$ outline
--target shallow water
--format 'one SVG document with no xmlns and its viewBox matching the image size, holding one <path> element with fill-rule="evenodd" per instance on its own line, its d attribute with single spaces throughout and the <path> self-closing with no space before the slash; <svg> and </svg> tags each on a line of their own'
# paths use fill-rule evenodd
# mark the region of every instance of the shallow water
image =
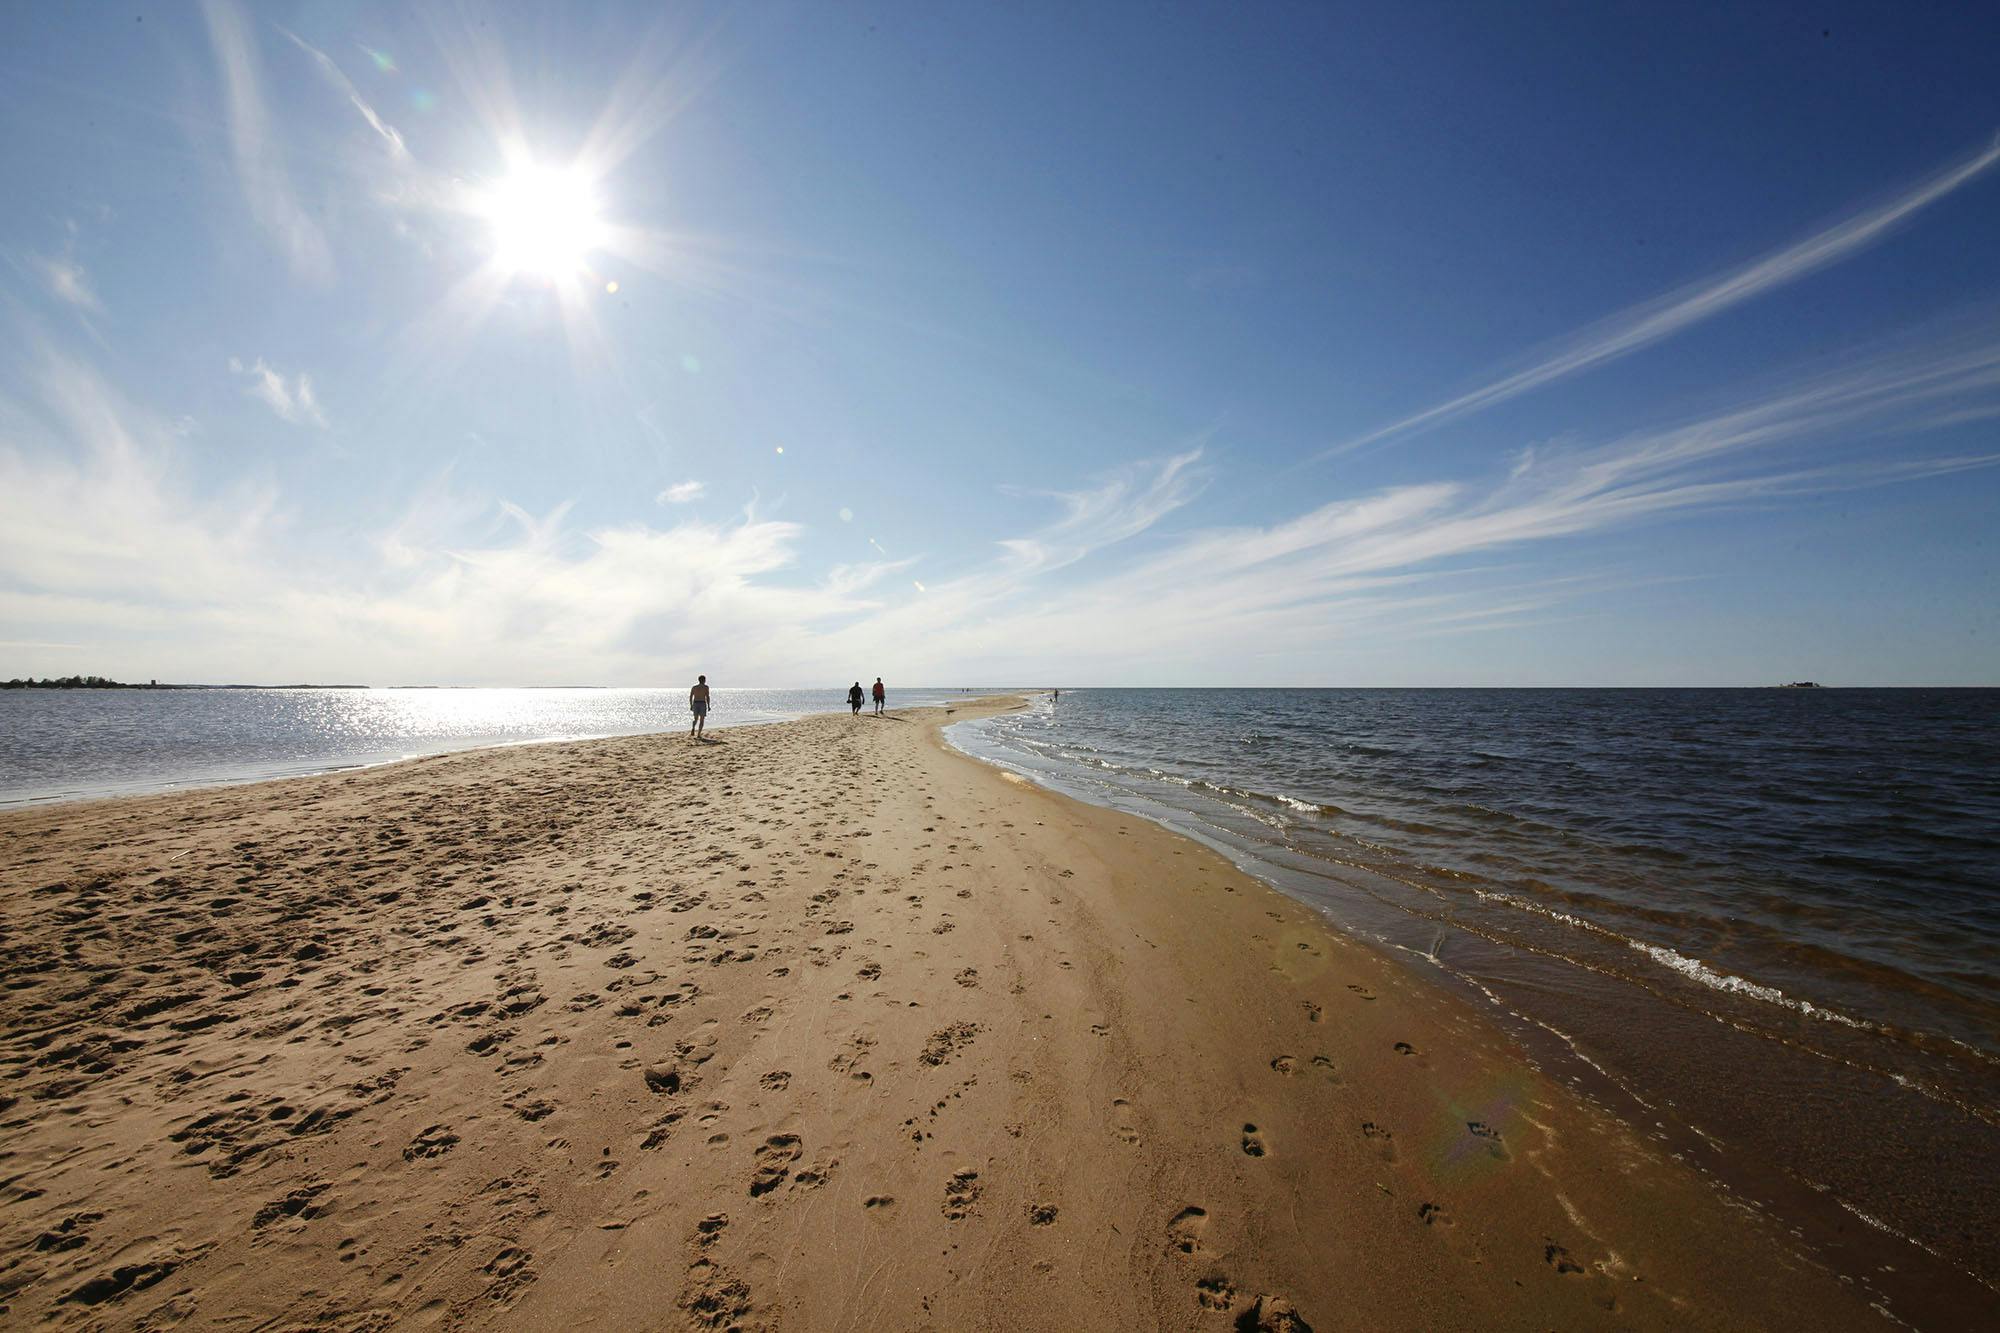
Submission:
<svg viewBox="0 0 2000 1333">
<path fill-rule="evenodd" d="M 0 690 L 0 805 L 134 793 L 308 774 L 483 746 L 682 730 L 689 724 L 686 689 L 308 689 L 66 690 Z M 709 725 L 716 727 L 765 723 L 845 707 L 845 686 L 819 690 L 715 689 Z M 966 690 L 891 688 L 891 708 L 964 700 Z"/>
<path fill-rule="evenodd" d="M 957 725 L 949 734 L 966 750 L 1096 803 L 1141 813 L 1202 839 L 1354 932 L 1381 942 L 1484 999 L 1630 1118 L 1654 1121 L 1767 1199 L 1797 1188 L 1909 1239 L 1959 1272 L 2000 1278 L 1994 1174 L 2000 1167 L 2000 690 L 1076 690 L 1013 715 Z M 1854 1263 L 1888 1262 L 1863 1244 Z"/>
</svg>

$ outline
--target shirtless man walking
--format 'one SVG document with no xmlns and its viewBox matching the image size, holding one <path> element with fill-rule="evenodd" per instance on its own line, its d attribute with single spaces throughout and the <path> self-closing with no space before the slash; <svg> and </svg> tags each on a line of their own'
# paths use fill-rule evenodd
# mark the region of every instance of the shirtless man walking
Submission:
<svg viewBox="0 0 2000 1333">
<path fill-rule="evenodd" d="M 698 739 L 702 737 L 705 729 L 705 719 L 710 703 L 710 692 L 705 675 L 699 675 L 697 684 L 691 687 L 689 698 L 692 716 L 690 736 Z"/>
</svg>

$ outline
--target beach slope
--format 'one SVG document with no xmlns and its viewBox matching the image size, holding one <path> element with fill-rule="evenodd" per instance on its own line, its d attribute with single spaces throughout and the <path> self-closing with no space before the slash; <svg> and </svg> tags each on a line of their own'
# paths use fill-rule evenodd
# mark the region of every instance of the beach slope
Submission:
<svg viewBox="0 0 2000 1333">
<path fill-rule="evenodd" d="M 1077 804 L 951 752 L 937 728 L 1009 701 L 872 718 L 842 715 L 716 733 L 706 745 L 671 734 L 459 754 L 351 774 L 0 815 L 0 1056 L 0 1308 L 7 1323 L 100 1326 L 939 1329 L 1858 1328 L 1882 1322 L 1852 1290 L 1796 1256 L 1779 1229 L 1543 1076 L 1462 1001 L 1352 941 L 1205 850 L 1136 818 Z"/>
</svg>

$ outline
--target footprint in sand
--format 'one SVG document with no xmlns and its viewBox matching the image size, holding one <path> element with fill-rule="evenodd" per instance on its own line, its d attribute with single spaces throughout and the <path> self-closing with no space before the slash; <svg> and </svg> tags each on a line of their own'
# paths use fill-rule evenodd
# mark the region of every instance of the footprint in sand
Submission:
<svg viewBox="0 0 2000 1333">
<path fill-rule="evenodd" d="M 1184 1254 L 1196 1254 L 1202 1250 L 1202 1238 L 1208 1224 L 1208 1216 L 1206 1210 L 1197 1206 L 1188 1206 L 1173 1218 L 1166 1227 L 1170 1248 Z"/>
<path fill-rule="evenodd" d="M 790 1173 L 790 1165 L 802 1154 L 802 1143 L 798 1135 L 782 1134 L 770 1137 L 756 1151 L 755 1156 L 758 1166 L 747 1189 L 753 1198 L 768 1193 L 782 1183 Z"/>
<path fill-rule="evenodd" d="M 1027 1213 L 1031 1226 L 1043 1227 L 1053 1225 L 1057 1220 L 1060 1211 L 1054 1204 L 1037 1204 L 1028 1206 Z"/>
<path fill-rule="evenodd" d="M 763 1088 L 773 1091 L 783 1091 L 788 1085 L 792 1076 L 789 1071 L 778 1070 L 769 1072 L 761 1077 L 759 1081 Z"/>
<path fill-rule="evenodd" d="M 1319 1005 L 1310 1001 L 1302 1001 L 1302 1007 L 1309 1022 L 1316 1023 L 1322 1021 L 1322 1009 Z"/>
<path fill-rule="evenodd" d="M 1138 1145 L 1141 1140 L 1134 1123 L 1130 1102 L 1122 1098 L 1112 1101 L 1112 1123 L 1114 1135 L 1121 1141 L 1129 1145 Z"/>
<path fill-rule="evenodd" d="M 484 1267 L 482 1271 L 497 1277 L 505 1277 L 514 1274 L 527 1264 L 531 1256 L 526 1252 L 516 1247 L 509 1246 L 499 1251 Z"/>
<path fill-rule="evenodd" d="M 1545 1262 L 1560 1275 L 1571 1276 L 1581 1276 L 1584 1272 L 1583 1267 L 1572 1260 L 1566 1248 L 1551 1241 L 1545 1241 Z"/>
<path fill-rule="evenodd" d="M 1236 1327 L 1246 1333 L 1313 1333 L 1312 1327 L 1289 1301 L 1267 1294 L 1260 1294 L 1246 1311 L 1237 1318 Z"/>
<path fill-rule="evenodd" d="M 972 1213 L 982 1191 L 976 1171 L 964 1170 L 954 1174 L 946 1185 L 943 1213 L 948 1220 L 961 1220 Z"/>
<path fill-rule="evenodd" d="M 1248 1156 L 1258 1158 L 1264 1157 L 1267 1151 L 1258 1127 L 1254 1124 L 1244 1123 L 1241 1142 L 1242 1151 Z"/>
<path fill-rule="evenodd" d="M 1290 1076 L 1296 1071 L 1296 1058 L 1288 1054 L 1281 1054 L 1270 1061 L 1270 1068 L 1279 1074 Z"/>
<path fill-rule="evenodd" d="M 1428 1201 L 1419 1205 L 1417 1212 L 1420 1220 L 1427 1226 L 1437 1226 L 1448 1227 L 1454 1225 L 1452 1218 L 1440 1205 Z"/>
<path fill-rule="evenodd" d="M 1361 1134 L 1376 1145 L 1377 1152 L 1385 1162 L 1394 1162 L 1396 1155 L 1392 1132 L 1372 1122 L 1362 1122 Z"/>
<path fill-rule="evenodd" d="M 1218 1275 L 1200 1279 L 1195 1284 L 1198 1303 L 1204 1309 L 1216 1311 L 1228 1311 L 1235 1303 L 1235 1289 L 1227 1279 Z"/>
<path fill-rule="evenodd" d="M 440 1125 L 433 1125 L 423 1130 L 403 1152 L 404 1159 L 412 1161 L 422 1158 L 432 1158 L 446 1154 L 459 1142 L 459 1136 Z"/>
<path fill-rule="evenodd" d="M 642 1150 L 654 1150 L 665 1144 L 670 1139 L 673 1128 L 685 1115 L 685 1111 L 681 1109 L 670 1110 L 653 1122 L 646 1137 L 640 1145 Z"/>
<path fill-rule="evenodd" d="M 1406 1056 L 1413 1056 L 1418 1053 L 1415 1047 L 1409 1043 L 1400 1041 L 1394 1044 L 1394 1049 L 1398 1054 Z"/>
<path fill-rule="evenodd" d="M 1498 1160 L 1509 1160 L 1510 1154 L 1501 1142 L 1502 1137 L 1499 1131 L 1479 1121 L 1469 1121 L 1466 1126 L 1469 1133 L 1485 1142 L 1491 1155 Z"/>
<path fill-rule="evenodd" d="M 314 1219 L 327 1209 L 319 1197 L 331 1186 L 325 1182 L 316 1182 L 292 1191 L 284 1197 L 267 1203 L 260 1208 L 252 1220 L 252 1229 L 260 1229 L 283 1218 Z M 83 1244 L 87 1238 L 87 1233 L 69 1231 L 81 1219 L 98 1220 L 103 1215 L 86 1213 L 67 1218 L 57 1233 L 46 1233 L 36 1241 L 37 1250 L 64 1250 Z"/>
</svg>

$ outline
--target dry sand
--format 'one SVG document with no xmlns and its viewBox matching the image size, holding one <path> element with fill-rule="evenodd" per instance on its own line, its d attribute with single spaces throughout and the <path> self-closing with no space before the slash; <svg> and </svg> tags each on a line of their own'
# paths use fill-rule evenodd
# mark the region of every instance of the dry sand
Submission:
<svg viewBox="0 0 2000 1333">
<path fill-rule="evenodd" d="M 1147 823 L 1045 793 L 947 750 L 934 711 L 722 731 L 702 746 L 673 735 L 474 752 L 336 776 L 0 816 L 5 1093 L 0 1098 L 0 1319 L 13 1326 L 348 1328 L 411 1326 L 865 1329 L 1859 1327 L 1880 1322 L 1852 1291 L 1798 1258 L 1775 1227 L 1533 1069 L 1469 1008 L 1192 845 Z"/>
</svg>

